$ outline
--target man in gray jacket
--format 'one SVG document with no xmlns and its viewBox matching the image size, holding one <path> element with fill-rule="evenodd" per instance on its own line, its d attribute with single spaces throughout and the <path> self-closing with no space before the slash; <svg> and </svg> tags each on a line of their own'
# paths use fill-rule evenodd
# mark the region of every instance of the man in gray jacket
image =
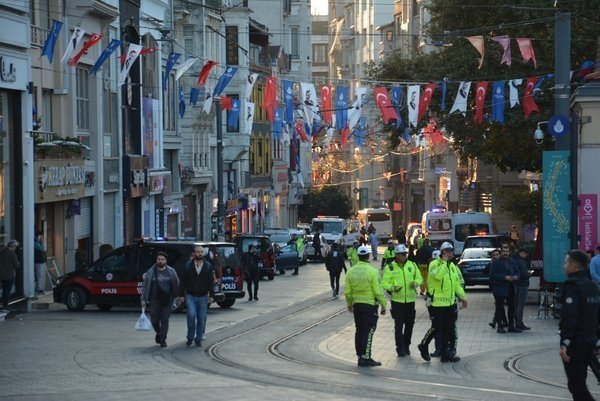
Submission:
<svg viewBox="0 0 600 401">
<path fill-rule="evenodd" d="M 531 275 L 529 272 L 527 261 L 527 252 L 524 248 L 520 248 L 514 256 L 514 259 L 518 267 L 518 271 L 519 279 L 514 283 L 515 287 L 515 318 L 516 328 L 520 330 L 530 330 L 530 327 L 523 324 L 523 316 L 525 304 L 527 299 L 529 283 Z"/>
<path fill-rule="evenodd" d="M 167 346 L 166 340 L 173 301 L 179 294 L 179 279 L 175 270 L 171 267 L 167 265 L 167 254 L 161 251 L 157 253 L 156 262 L 143 276 L 143 284 L 141 298 L 141 305 L 144 309 L 149 304 L 150 319 L 156 335 L 155 340 L 162 348 Z"/>
</svg>

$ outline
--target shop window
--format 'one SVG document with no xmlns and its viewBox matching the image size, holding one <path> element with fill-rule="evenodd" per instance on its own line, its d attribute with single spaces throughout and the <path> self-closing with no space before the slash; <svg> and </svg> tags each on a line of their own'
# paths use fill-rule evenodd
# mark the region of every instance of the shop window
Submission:
<svg viewBox="0 0 600 401">
<path fill-rule="evenodd" d="M 78 67 L 76 70 L 76 99 L 77 121 L 77 127 L 81 130 L 90 130 L 90 106 L 89 83 L 89 69 L 82 67 Z"/>
</svg>

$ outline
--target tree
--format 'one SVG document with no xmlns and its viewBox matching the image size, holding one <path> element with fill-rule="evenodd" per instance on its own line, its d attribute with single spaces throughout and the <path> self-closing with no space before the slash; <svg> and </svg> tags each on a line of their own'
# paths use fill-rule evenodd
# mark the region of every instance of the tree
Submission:
<svg viewBox="0 0 600 401">
<path fill-rule="evenodd" d="M 500 171 L 540 170 L 542 149 L 553 149 L 553 143 L 548 137 L 542 146 L 534 144 L 532 136 L 538 122 L 547 120 L 554 114 L 553 79 L 545 81 L 536 99 L 542 114 L 534 114 L 525 120 L 521 106 L 505 110 L 506 124 L 490 123 L 487 118 L 481 126 L 475 124 L 473 116 L 474 95 L 470 94 L 469 99 L 471 108 L 465 118 L 459 113 L 447 115 L 458 89 L 459 81 L 490 81 L 543 76 L 554 72 L 554 2 L 547 0 L 530 0 L 525 3 L 520 0 L 489 0 L 478 5 L 469 4 L 463 0 L 435 0 L 430 7 L 431 19 L 429 34 L 433 42 L 452 43 L 452 46 L 430 54 L 417 54 L 410 59 L 404 59 L 397 53 L 387 57 L 384 62 L 371 70 L 374 77 L 382 80 L 428 82 L 438 82 L 443 78 L 449 79 L 446 112 L 440 113 L 441 90 L 437 89 L 430 106 L 430 114 L 436 117 L 453 137 L 453 145 L 462 159 L 475 158 L 487 164 L 496 165 Z M 572 43 L 571 61 L 574 69 L 580 66 L 584 60 L 595 60 L 597 28 L 600 24 L 600 13 L 590 13 L 598 3 L 594 0 L 583 0 L 575 2 L 558 1 L 559 7 L 572 12 Z M 503 49 L 489 38 L 498 35 L 508 35 L 512 38 L 532 38 L 537 62 L 537 70 L 531 62 L 524 64 L 516 42 L 511 39 L 512 66 L 500 65 Z M 485 41 L 485 58 L 482 68 L 478 70 L 479 54 L 464 36 L 484 35 Z M 491 84 L 487 96 L 485 113 L 489 113 L 491 103 Z M 396 143 L 399 132 L 392 132 L 391 147 Z M 520 88 L 520 96 L 523 96 L 524 84 Z"/>
<path fill-rule="evenodd" d="M 347 218 L 351 215 L 352 209 L 352 201 L 350 197 L 343 192 L 338 187 L 332 186 L 317 188 L 312 188 L 304 198 L 304 203 L 300 205 L 298 213 L 300 221 L 309 222 L 315 217 L 319 215 L 336 216 L 343 218 Z"/>
<path fill-rule="evenodd" d="M 514 219 L 520 221 L 524 224 L 536 224 L 540 221 L 542 209 L 542 191 L 530 191 L 528 187 L 523 186 L 521 187 L 507 187 L 501 188 L 494 193 L 494 199 L 497 203 L 501 211 L 505 212 Z"/>
</svg>

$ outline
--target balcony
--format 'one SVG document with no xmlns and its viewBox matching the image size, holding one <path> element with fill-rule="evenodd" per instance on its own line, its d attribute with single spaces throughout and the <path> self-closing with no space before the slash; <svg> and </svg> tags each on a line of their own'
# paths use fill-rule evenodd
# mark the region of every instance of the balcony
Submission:
<svg viewBox="0 0 600 401">
<path fill-rule="evenodd" d="M 31 25 L 31 44 L 33 47 L 37 47 L 42 48 L 50 31 L 49 29 L 42 28 L 37 26 Z"/>
</svg>

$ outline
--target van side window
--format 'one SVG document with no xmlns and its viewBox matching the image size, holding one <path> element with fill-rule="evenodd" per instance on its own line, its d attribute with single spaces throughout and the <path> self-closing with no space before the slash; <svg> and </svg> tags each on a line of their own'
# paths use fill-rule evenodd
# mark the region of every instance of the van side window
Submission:
<svg viewBox="0 0 600 401">
<path fill-rule="evenodd" d="M 95 271 L 100 274 L 105 275 L 109 273 L 114 274 L 126 274 L 129 270 L 132 263 L 133 255 L 132 249 L 129 247 L 117 249 L 103 259 L 97 262 L 95 266 Z"/>
</svg>

